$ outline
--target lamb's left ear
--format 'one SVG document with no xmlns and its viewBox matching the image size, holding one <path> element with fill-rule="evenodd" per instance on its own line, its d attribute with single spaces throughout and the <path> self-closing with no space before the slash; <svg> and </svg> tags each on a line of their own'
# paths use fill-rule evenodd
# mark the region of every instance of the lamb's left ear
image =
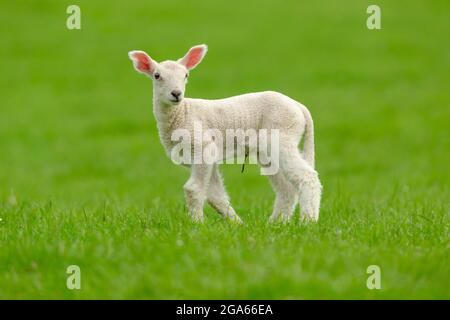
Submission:
<svg viewBox="0 0 450 320">
<path fill-rule="evenodd" d="M 154 72 L 157 65 L 157 63 L 153 60 L 143 51 L 130 51 L 128 54 L 130 59 L 133 61 L 134 68 L 139 72 L 151 76 Z"/>
<path fill-rule="evenodd" d="M 188 70 L 190 70 L 196 67 L 202 60 L 206 54 L 208 48 L 207 45 L 203 44 L 192 47 L 184 57 L 178 60 L 178 62 L 185 66 Z"/>
</svg>

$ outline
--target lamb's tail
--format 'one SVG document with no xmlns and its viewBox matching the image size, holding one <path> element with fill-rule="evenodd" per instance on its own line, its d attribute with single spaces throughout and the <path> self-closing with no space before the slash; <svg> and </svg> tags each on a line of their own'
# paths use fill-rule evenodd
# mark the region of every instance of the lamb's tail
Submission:
<svg viewBox="0 0 450 320">
<path fill-rule="evenodd" d="M 314 126 L 313 121 L 311 115 L 309 111 L 306 107 L 301 104 L 300 105 L 305 118 L 305 129 L 303 154 L 306 161 L 309 164 L 314 168 L 315 166 L 315 158 L 314 131 Z"/>
</svg>

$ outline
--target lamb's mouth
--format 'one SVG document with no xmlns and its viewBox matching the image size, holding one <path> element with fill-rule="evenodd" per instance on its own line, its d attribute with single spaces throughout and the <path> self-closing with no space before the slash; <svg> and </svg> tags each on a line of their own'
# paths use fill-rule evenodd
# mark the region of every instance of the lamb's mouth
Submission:
<svg viewBox="0 0 450 320">
<path fill-rule="evenodd" d="M 169 99 L 169 101 L 175 104 L 178 104 L 180 101 L 180 99 L 176 98 L 178 99 Z"/>
</svg>

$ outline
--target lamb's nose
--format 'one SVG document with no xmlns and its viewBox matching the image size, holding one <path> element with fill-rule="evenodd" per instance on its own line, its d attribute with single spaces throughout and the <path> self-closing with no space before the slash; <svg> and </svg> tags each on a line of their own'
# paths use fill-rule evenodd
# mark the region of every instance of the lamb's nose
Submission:
<svg viewBox="0 0 450 320">
<path fill-rule="evenodd" d="M 181 95 L 181 91 L 179 90 L 173 90 L 172 92 L 171 90 L 171 95 L 176 98 L 178 99 L 180 96 Z"/>
</svg>

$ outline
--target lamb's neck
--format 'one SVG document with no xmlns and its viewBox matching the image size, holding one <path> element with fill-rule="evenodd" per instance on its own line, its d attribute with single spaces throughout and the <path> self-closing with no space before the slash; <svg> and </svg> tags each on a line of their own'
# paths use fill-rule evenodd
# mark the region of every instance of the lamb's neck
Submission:
<svg viewBox="0 0 450 320">
<path fill-rule="evenodd" d="M 171 135 L 174 130 L 180 127 L 182 127 L 185 119 L 187 104 L 186 100 L 182 100 L 178 105 L 171 105 L 163 103 L 157 99 L 153 98 L 153 112 L 156 120 L 159 133 L 160 139 L 163 145 L 167 152 L 169 152 L 172 146 Z"/>
<path fill-rule="evenodd" d="M 175 122 L 179 122 L 182 120 L 184 112 L 186 108 L 187 103 L 183 100 L 177 105 L 173 105 L 162 103 L 159 100 L 155 99 L 153 101 L 153 110 L 155 118 L 159 126 L 171 126 Z"/>
</svg>

